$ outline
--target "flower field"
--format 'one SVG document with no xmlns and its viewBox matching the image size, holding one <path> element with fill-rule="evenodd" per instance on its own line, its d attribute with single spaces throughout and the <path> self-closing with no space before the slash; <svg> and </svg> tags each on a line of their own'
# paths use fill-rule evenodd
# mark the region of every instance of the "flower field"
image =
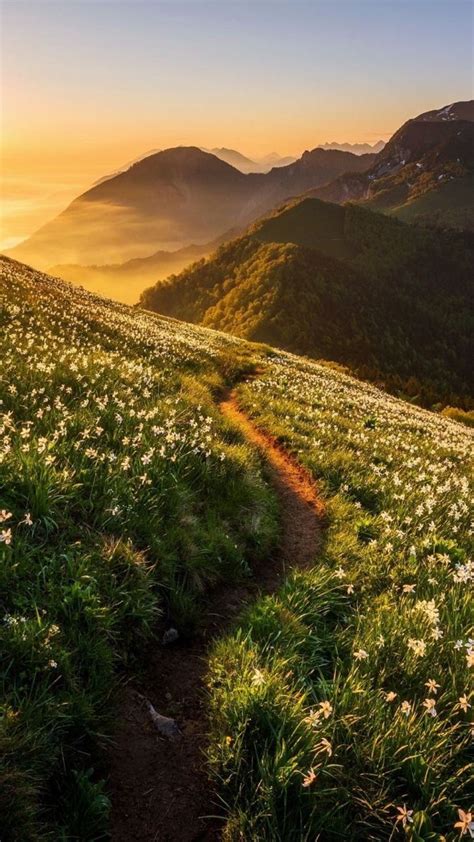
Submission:
<svg viewBox="0 0 474 842">
<path fill-rule="evenodd" d="M 328 516 L 321 550 L 312 567 L 291 571 L 277 593 L 256 598 L 232 630 L 213 645 L 208 680 L 210 734 L 209 762 L 225 812 L 224 840 L 290 842 L 411 839 L 438 842 L 473 836 L 474 610 L 472 596 L 472 429 L 403 403 L 330 367 L 107 301 L 4 258 L 0 288 L 0 650 L 1 655 L 0 810 L 3 842 L 107 839 L 108 801 L 101 750 L 111 735 L 117 681 L 141 668 L 147 650 L 170 617 L 183 636 L 192 635 L 214 584 L 243 581 L 255 561 L 264 564 L 279 540 L 278 505 L 261 457 L 222 416 L 217 403 L 224 387 L 237 383 L 239 405 L 258 426 L 275 436 L 315 477 Z"/>
<path fill-rule="evenodd" d="M 248 610 L 238 630 L 216 645 L 209 683 L 216 731 L 210 757 L 228 809 L 227 838 L 259 840 L 370 839 L 442 840 L 474 835 L 473 804 L 474 609 L 472 595 L 472 513 L 470 493 L 472 431 L 410 406 L 328 368 L 285 355 L 273 362 L 259 378 L 238 387 L 239 402 L 261 427 L 273 433 L 311 470 L 326 501 L 329 525 L 322 557 L 311 570 L 295 572 L 277 595 L 263 598 Z"/>
<path fill-rule="evenodd" d="M 103 838 L 108 806 L 99 773 L 91 768 L 96 746 L 109 731 L 116 669 L 140 656 L 161 612 L 167 612 L 184 632 L 198 620 L 200 599 L 207 588 L 222 579 L 237 580 L 248 573 L 248 561 L 264 554 L 276 535 L 274 498 L 262 478 L 259 459 L 249 448 L 235 441 L 216 408 L 213 393 L 221 387 L 231 353 L 251 354 L 239 341 L 144 314 L 107 301 L 3 259 L 0 292 L 0 638 L 2 689 L 0 800 L 2 840 Z"/>
</svg>

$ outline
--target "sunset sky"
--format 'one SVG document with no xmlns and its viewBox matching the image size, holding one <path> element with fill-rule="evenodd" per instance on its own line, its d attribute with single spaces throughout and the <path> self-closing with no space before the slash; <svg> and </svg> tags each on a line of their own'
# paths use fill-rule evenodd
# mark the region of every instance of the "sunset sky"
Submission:
<svg viewBox="0 0 474 842">
<path fill-rule="evenodd" d="M 94 2 L 5 0 L 1 3 L 2 171 L 3 214 L 0 246 L 5 248 L 23 239 L 97 179 L 149 150 L 178 145 L 229 146 L 253 157 L 271 152 L 298 154 L 325 141 L 374 141 L 387 138 L 403 121 L 423 111 L 472 96 L 472 4 L 467 0 L 365 0 L 234 2 L 171 2 L 98 0 Z"/>
</svg>

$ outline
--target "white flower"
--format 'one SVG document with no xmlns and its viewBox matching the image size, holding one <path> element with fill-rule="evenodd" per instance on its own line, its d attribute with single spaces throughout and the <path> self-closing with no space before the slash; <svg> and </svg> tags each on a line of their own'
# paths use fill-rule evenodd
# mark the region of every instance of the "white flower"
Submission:
<svg viewBox="0 0 474 842">
<path fill-rule="evenodd" d="M 426 711 L 429 715 L 433 717 L 437 716 L 437 713 L 435 705 L 435 700 L 431 698 L 428 698 L 423 701 L 423 705 L 426 709 Z"/>
<path fill-rule="evenodd" d="M 12 530 L 13 529 L 10 528 L 0 531 L 0 543 L 5 543 L 6 545 L 10 545 L 12 540 Z"/>
</svg>

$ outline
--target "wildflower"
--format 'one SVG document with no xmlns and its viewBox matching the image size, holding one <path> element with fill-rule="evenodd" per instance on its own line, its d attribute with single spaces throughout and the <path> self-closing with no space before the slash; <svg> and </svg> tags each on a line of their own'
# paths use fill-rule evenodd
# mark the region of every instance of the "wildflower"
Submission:
<svg viewBox="0 0 474 842">
<path fill-rule="evenodd" d="M 320 711 L 314 711 L 311 708 L 309 714 L 305 717 L 304 722 L 308 724 L 313 727 L 317 727 L 315 726 L 319 723 L 320 715 Z"/>
<path fill-rule="evenodd" d="M 394 701 L 397 696 L 397 693 L 393 691 L 389 691 L 385 693 L 385 698 L 387 702 L 391 702 Z"/>
<path fill-rule="evenodd" d="M 328 739 L 324 738 L 322 738 L 318 745 L 320 751 L 324 751 L 329 756 L 327 757 L 331 757 L 333 752 L 332 750 L 332 746 Z"/>
<path fill-rule="evenodd" d="M 473 817 L 471 811 L 466 812 L 459 808 L 458 811 L 459 821 L 454 824 L 454 828 L 460 828 L 460 835 L 465 835 L 469 832 L 471 838 L 474 838 L 474 822 Z"/>
<path fill-rule="evenodd" d="M 429 715 L 433 717 L 437 716 L 437 712 L 435 706 L 435 700 L 431 698 L 428 698 L 423 701 L 423 705 L 426 709 L 426 711 Z"/>
<path fill-rule="evenodd" d="M 252 677 L 251 682 L 253 686 L 260 686 L 264 684 L 265 682 L 265 678 L 262 672 L 262 671 L 257 668 L 255 668 Z"/>
<path fill-rule="evenodd" d="M 402 702 L 401 707 L 401 712 L 405 714 L 407 716 L 410 714 L 411 710 L 411 703 L 406 700 Z"/>
<path fill-rule="evenodd" d="M 354 585 L 350 584 L 348 584 L 346 590 L 347 594 L 349 595 L 354 593 Z"/>
<path fill-rule="evenodd" d="M 426 681 L 424 685 L 428 688 L 428 692 L 436 695 L 438 690 L 440 687 L 440 685 L 436 683 L 433 679 L 428 679 L 427 683 Z"/>
<path fill-rule="evenodd" d="M 367 659 L 369 656 L 368 652 L 362 648 L 359 649 L 352 654 L 354 654 L 354 658 L 359 661 Z"/>
<path fill-rule="evenodd" d="M 58 666 L 57 662 L 53 659 L 50 659 L 48 662 L 48 666 L 51 668 L 56 669 Z"/>
<path fill-rule="evenodd" d="M 471 706 L 465 693 L 463 696 L 459 697 L 459 706 L 463 712 L 467 713 L 468 710 Z"/>
<path fill-rule="evenodd" d="M 342 567 L 340 566 L 335 572 L 335 576 L 340 579 L 345 578 L 346 574 L 346 573 Z"/>
<path fill-rule="evenodd" d="M 466 656 L 467 667 L 470 668 L 474 666 L 474 651 L 468 651 L 467 655 Z"/>
<path fill-rule="evenodd" d="M 8 520 L 12 517 L 12 513 L 4 509 L 0 511 L 0 523 L 6 522 Z"/>
<path fill-rule="evenodd" d="M 404 584 L 402 587 L 402 593 L 406 594 L 413 593 L 415 592 L 416 586 L 415 584 Z"/>
<path fill-rule="evenodd" d="M 26 512 L 23 519 L 19 522 L 27 526 L 32 526 L 33 522 L 30 512 Z"/>
<path fill-rule="evenodd" d="M 316 775 L 313 769 L 309 769 L 306 775 L 303 780 L 303 787 L 307 788 L 311 786 L 315 781 L 317 776 Z"/>
<path fill-rule="evenodd" d="M 403 807 L 397 807 L 398 813 L 396 820 L 396 823 L 401 822 L 404 829 L 407 825 L 407 823 L 413 823 L 413 810 L 408 810 L 405 804 L 403 804 Z"/>
<path fill-rule="evenodd" d="M 333 708 L 329 701 L 323 701 L 319 703 L 320 708 L 320 712 L 323 716 L 326 719 L 330 716 L 333 711 Z"/>
<path fill-rule="evenodd" d="M 436 605 L 434 600 L 418 600 L 415 605 L 416 609 L 420 610 L 427 618 L 429 622 L 436 626 L 439 622 L 439 611 Z"/>
<path fill-rule="evenodd" d="M 0 543 L 5 543 L 6 545 L 10 545 L 12 540 L 12 532 L 11 528 L 9 528 L 4 530 L 0 531 Z"/>
<path fill-rule="evenodd" d="M 426 644 L 424 640 L 420 639 L 408 639 L 408 648 L 412 650 L 416 656 L 421 657 L 426 653 Z"/>
</svg>

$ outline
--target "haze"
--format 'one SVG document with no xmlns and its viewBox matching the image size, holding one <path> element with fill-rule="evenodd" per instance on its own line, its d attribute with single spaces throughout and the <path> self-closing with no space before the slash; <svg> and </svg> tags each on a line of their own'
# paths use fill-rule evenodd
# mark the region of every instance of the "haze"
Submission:
<svg viewBox="0 0 474 842">
<path fill-rule="evenodd" d="M 177 145 L 228 146 L 252 157 L 272 152 L 298 154 L 325 141 L 373 142 L 387 138 L 403 121 L 422 110 L 471 95 L 468 82 L 472 73 L 471 8 L 470 2 L 356 2 L 171 2 L 14 2 L 2 2 L 2 180 L 3 206 L 1 246 L 6 249 L 25 238 L 96 180 L 149 150 Z M 443 61 L 443 75 L 434 79 L 429 69 Z"/>
</svg>

